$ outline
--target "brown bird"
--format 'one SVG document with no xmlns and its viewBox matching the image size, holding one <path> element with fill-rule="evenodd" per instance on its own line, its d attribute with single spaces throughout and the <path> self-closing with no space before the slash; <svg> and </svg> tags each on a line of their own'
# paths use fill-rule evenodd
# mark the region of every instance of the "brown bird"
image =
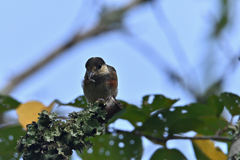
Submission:
<svg viewBox="0 0 240 160">
<path fill-rule="evenodd" d="M 86 69 L 85 77 L 84 78 L 82 87 L 83 87 L 84 94 L 86 98 L 88 103 L 93 103 L 97 101 L 98 99 L 102 99 L 106 100 L 108 98 L 112 97 L 116 98 L 118 91 L 118 80 L 116 71 L 114 67 L 107 65 L 103 59 L 99 57 L 93 57 L 89 59 L 88 60 L 85 65 Z"/>
</svg>

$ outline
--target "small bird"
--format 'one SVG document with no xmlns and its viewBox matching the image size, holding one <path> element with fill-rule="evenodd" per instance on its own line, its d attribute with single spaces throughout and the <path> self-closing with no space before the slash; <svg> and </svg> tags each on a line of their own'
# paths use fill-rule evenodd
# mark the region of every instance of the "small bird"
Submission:
<svg viewBox="0 0 240 160">
<path fill-rule="evenodd" d="M 105 100 L 111 97 L 116 97 L 118 92 L 118 80 L 116 71 L 114 67 L 107 65 L 103 59 L 99 57 L 93 57 L 89 59 L 88 60 L 85 65 L 86 69 L 86 71 L 82 86 L 83 88 L 84 94 L 86 98 L 88 103 L 93 103 L 100 99 L 104 99 Z"/>
</svg>

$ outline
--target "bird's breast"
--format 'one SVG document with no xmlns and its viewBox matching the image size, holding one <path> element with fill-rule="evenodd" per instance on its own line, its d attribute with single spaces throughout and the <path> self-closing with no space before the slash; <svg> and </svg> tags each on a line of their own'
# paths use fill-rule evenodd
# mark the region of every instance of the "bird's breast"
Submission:
<svg viewBox="0 0 240 160">
<path fill-rule="evenodd" d="M 97 81 L 95 82 L 87 82 L 87 84 L 84 84 L 84 94 L 86 98 L 89 101 L 87 102 L 93 103 L 100 98 L 106 99 L 106 98 L 110 96 L 110 93 L 111 95 L 109 88 L 104 84 L 106 83 L 97 83 Z"/>
</svg>

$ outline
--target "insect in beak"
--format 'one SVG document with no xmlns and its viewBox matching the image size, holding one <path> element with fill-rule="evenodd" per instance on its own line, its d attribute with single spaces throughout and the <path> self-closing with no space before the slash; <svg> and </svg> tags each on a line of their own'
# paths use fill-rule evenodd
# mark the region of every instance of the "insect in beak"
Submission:
<svg viewBox="0 0 240 160">
<path fill-rule="evenodd" d="M 89 73 L 88 71 L 88 76 L 87 77 L 89 81 L 95 82 L 95 80 L 90 78 L 95 74 L 93 73 L 95 72 L 91 71 Z"/>
</svg>

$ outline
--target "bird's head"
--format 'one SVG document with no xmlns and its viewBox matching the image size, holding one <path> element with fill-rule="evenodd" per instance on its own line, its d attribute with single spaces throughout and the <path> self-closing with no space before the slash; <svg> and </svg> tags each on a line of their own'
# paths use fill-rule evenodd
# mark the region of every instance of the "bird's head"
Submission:
<svg viewBox="0 0 240 160">
<path fill-rule="evenodd" d="M 87 80 L 94 82 L 96 81 L 92 78 L 98 76 L 102 76 L 109 73 L 108 67 L 107 66 L 105 62 L 102 58 L 98 57 L 93 57 L 89 59 L 88 60 L 85 65 L 86 69 L 86 76 Z"/>
</svg>

